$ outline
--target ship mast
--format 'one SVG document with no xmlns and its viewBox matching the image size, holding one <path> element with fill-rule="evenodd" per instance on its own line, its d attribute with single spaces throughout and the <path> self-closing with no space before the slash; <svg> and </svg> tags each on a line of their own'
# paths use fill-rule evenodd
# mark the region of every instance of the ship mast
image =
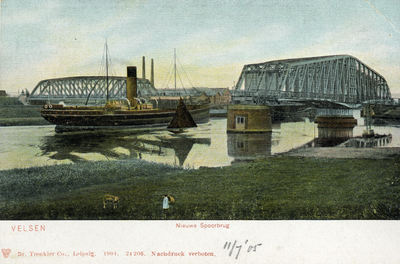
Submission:
<svg viewBox="0 0 400 264">
<path fill-rule="evenodd" d="M 175 93 L 176 91 L 176 74 L 177 70 L 176 65 L 176 50 L 174 47 L 174 83 Z"/>
<path fill-rule="evenodd" d="M 107 38 L 106 40 L 105 46 L 106 56 L 106 102 L 110 101 L 109 100 L 109 86 L 108 69 L 108 53 Z"/>
</svg>

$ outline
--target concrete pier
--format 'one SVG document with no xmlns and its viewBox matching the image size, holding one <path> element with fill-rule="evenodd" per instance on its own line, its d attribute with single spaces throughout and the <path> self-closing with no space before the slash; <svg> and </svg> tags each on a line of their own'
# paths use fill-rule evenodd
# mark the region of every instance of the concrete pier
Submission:
<svg viewBox="0 0 400 264">
<path fill-rule="evenodd" d="M 352 110 L 348 109 L 319 109 L 317 116 L 314 122 L 318 124 L 318 138 L 329 139 L 347 139 L 353 137 L 353 132 L 354 128 L 357 124 L 357 120 L 352 116 Z"/>
</svg>

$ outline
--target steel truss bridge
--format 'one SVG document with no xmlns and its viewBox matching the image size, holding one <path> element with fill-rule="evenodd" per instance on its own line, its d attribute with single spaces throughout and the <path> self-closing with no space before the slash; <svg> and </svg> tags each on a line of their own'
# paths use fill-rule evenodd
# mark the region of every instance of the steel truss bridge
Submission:
<svg viewBox="0 0 400 264">
<path fill-rule="evenodd" d="M 71 77 L 52 79 L 43 80 L 38 83 L 28 98 L 29 102 L 34 104 L 35 101 L 40 102 L 50 100 L 55 102 L 62 101 L 81 101 L 81 103 L 91 101 L 91 102 L 104 101 L 107 97 L 107 78 L 102 76 L 82 76 L 80 77 Z M 126 77 L 108 77 L 108 95 L 109 99 L 121 99 L 126 98 Z M 149 80 L 138 78 L 137 80 L 138 96 L 155 95 L 157 94 L 157 90 L 152 85 Z"/>
<path fill-rule="evenodd" d="M 266 104 L 273 105 L 279 103 L 290 101 L 328 101 L 349 106 L 359 105 L 367 102 L 372 103 L 392 103 L 391 94 L 387 83 L 384 77 L 356 58 L 348 55 L 335 55 L 329 56 L 304 58 L 269 61 L 262 63 L 245 65 L 240 76 L 232 96 L 232 100 L 236 103 L 247 103 Z"/>
</svg>

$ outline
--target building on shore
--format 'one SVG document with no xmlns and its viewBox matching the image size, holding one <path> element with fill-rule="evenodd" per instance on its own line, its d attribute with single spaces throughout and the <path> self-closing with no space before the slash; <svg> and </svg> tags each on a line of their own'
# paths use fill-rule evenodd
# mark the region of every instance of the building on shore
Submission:
<svg viewBox="0 0 400 264">
<path fill-rule="evenodd" d="M 272 132 L 271 111 L 271 107 L 267 106 L 251 105 L 229 105 L 227 111 L 227 133 L 265 133 Z"/>
<path fill-rule="evenodd" d="M 158 89 L 158 95 L 151 97 L 156 99 L 165 100 L 179 100 L 180 97 L 182 97 L 188 102 L 193 104 L 202 103 L 208 103 L 212 105 L 225 105 L 230 103 L 232 95 L 229 88 L 205 88 L 201 88 L 183 89 Z"/>
<path fill-rule="evenodd" d="M 0 90 L 0 97 L 7 97 L 7 94 L 5 90 Z"/>
</svg>

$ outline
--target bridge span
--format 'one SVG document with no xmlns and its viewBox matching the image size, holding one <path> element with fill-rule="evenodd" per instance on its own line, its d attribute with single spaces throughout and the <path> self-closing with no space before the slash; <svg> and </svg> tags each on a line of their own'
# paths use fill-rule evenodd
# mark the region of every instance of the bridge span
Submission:
<svg viewBox="0 0 400 264">
<path fill-rule="evenodd" d="M 71 77 L 51 79 L 43 80 L 38 83 L 28 98 L 28 102 L 31 104 L 40 104 L 47 100 L 51 100 L 56 102 L 72 100 L 81 102 L 82 103 L 97 101 L 104 101 L 107 97 L 107 92 L 110 99 L 119 99 L 126 98 L 126 77 L 109 76 L 108 79 L 104 76 L 81 76 L 77 77 Z M 138 93 L 140 96 L 151 95 L 156 95 L 157 91 L 149 80 L 141 78 L 137 78 Z M 107 89 L 107 83 L 108 85 L 108 92 Z"/>
<path fill-rule="evenodd" d="M 287 104 L 293 102 L 317 101 L 340 105 L 344 107 L 353 108 L 358 107 L 365 103 L 384 104 L 392 104 L 393 102 L 388 84 L 383 76 L 353 56 L 347 55 L 334 55 L 329 56 L 302 58 L 268 61 L 263 63 L 249 64 L 244 66 L 236 86 L 232 94 L 232 101 L 235 103 L 249 103 L 261 105 L 272 105 Z"/>
<path fill-rule="evenodd" d="M 366 104 L 382 105 L 387 104 L 394 104 L 389 87 L 384 77 L 355 57 L 348 55 L 334 55 L 328 56 L 276 60 L 259 63 L 244 65 L 242 72 L 232 93 L 232 104 L 251 104 L 277 106 L 282 105 L 305 104 L 321 108 L 358 108 Z M 71 100 L 82 103 L 105 101 L 108 83 L 108 93 L 110 99 L 121 99 L 126 97 L 126 77 L 109 77 L 108 82 L 105 76 L 81 76 L 43 80 L 38 83 L 28 98 L 28 102 L 32 104 L 39 103 L 49 100 L 58 102 Z M 157 96 L 158 92 L 152 83 L 144 77 L 138 79 L 138 92 L 140 96 Z M 196 94 L 188 94 L 186 90 L 184 96 Z M 194 89 L 191 93 L 198 93 Z M 179 94 L 175 96 L 183 96 Z"/>
</svg>

